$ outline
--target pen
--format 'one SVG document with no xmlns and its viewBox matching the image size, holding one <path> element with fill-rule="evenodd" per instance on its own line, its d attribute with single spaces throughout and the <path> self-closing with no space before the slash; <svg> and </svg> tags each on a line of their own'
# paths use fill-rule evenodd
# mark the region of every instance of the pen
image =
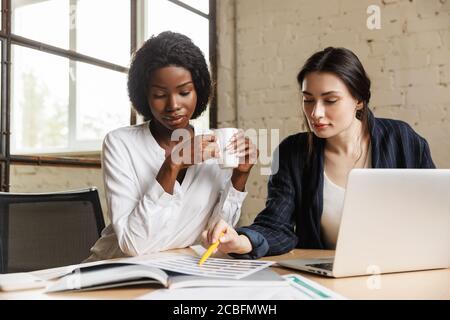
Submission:
<svg viewBox="0 0 450 320">
<path fill-rule="evenodd" d="M 211 245 L 210 246 L 207 250 L 203 255 L 198 263 L 200 267 L 210 256 L 213 252 L 218 246 L 220 243 L 220 239 L 224 234 L 224 232 L 222 232 L 219 237 L 219 238 L 216 242 Z"/>
</svg>

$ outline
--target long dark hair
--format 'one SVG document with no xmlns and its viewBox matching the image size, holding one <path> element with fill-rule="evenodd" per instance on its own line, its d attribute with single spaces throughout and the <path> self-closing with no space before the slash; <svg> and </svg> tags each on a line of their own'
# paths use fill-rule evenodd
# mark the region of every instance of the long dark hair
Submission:
<svg viewBox="0 0 450 320">
<path fill-rule="evenodd" d="M 344 83 L 353 97 L 363 103 L 363 108 L 357 111 L 356 116 L 362 122 L 363 132 L 366 133 L 369 129 L 368 114 L 369 116 L 369 103 L 371 95 L 370 88 L 371 81 L 366 73 L 364 68 L 357 56 L 351 50 L 344 48 L 327 47 L 326 49 L 315 53 L 308 59 L 300 71 L 297 76 L 297 81 L 301 89 L 303 81 L 307 74 L 314 72 L 329 72 L 334 74 L 340 78 Z M 308 152 L 311 156 L 313 145 L 313 139 L 314 135 L 308 125 Z"/>
</svg>

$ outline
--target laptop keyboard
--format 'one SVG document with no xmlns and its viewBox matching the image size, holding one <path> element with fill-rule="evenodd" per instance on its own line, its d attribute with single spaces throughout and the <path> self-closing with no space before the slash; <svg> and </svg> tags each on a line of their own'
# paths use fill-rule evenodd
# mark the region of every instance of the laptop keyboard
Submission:
<svg viewBox="0 0 450 320">
<path fill-rule="evenodd" d="M 310 266 L 313 267 L 327 270 L 332 271 L 333 269 L 333 263 L 318 263 L 316 264 L 306 264 L 306 266 Z"/>
</svg>

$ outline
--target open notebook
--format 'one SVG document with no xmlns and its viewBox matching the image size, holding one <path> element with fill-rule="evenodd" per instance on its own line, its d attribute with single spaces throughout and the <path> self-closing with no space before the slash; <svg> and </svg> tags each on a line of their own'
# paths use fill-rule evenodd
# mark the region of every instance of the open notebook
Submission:
<svg viewBox="0 0 450 320">
<path fill-rule="evenodd" d="M 243 286 L 247 287 L 252 286 L 289 286 L 288 282 L 272 270 L 268 269 L 261 270 L 251 275 L 241 279 L 236 279 L 216 278 L 182 274 L 165 271 L 155 267 L 139 265 L 118 264 L 105 266 L 107 265 L 89 267 L 75 270 L 72 274 L 63 277 L 47 288 L 46 292 L 54 292 L 74 290 L 79 291 L 93 290 L 124 286 L 143 284 L 155 284 L 172 289 L 190 287 L 220 287 Z"/>
<path fill-rule="evenodd" d="M 169 288 L 195 287 L 254 286 L 288 286 L 288 282 L 276 273 L 268 268 L 274 262 L 268 261 L 238 260 L 210 258 L 203 266 L 198 266 L 198 258 L 185 255 L 177 255 L 172 257 L 135 262 L 113 261 L 86 267 L 77 268 L 57 281 L 48 286 L 46 292 L 54 292 L 74 290 L 80 291 L 100 289 L 130 285 L 154 283 Z"/>
</svg>

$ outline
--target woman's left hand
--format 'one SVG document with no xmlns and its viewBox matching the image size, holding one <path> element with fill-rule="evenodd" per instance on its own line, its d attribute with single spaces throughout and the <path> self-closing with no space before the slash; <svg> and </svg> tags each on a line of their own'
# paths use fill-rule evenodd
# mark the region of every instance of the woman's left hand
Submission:
<svg viewBox="0 0 450 320">
<path fill-rule="evenodd" d="M 239 159 L 239 163 L 238 167 L 234 169 L 235 172 L 240 173 L 249 173 L 251 169 L 256 162 L 259 155 L 259 151 L 255 144 L 251 141 L 249 137 L 245 136 L 243 131 L 239 130 L 231 139 L 231 141 L 227 148 L 231 153 L 237 153 Z"/>
</svg>

